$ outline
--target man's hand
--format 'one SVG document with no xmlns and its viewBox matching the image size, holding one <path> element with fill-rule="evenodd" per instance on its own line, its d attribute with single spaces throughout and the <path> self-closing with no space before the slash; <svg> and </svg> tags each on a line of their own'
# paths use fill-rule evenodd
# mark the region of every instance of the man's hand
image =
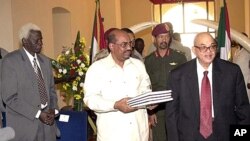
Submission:
<svg viewBox="0 0 250 141">
<path fill-rule="evenodd" d="M 153 126 L 155 127 L 157 123 L 157 118 L 156 114 L 153 114 L 148 116 L 149 124 L 150 127 Z"/>
<path fill-rule="evenodd" d="M 48 124 L 47 118 L 48 114 L 47 112 L 41 111 L 41 113 L 39 117 L 39 119 L 42 123 L 47 124 Z"/>
<path fill-rule="evenodd" d="M 130 98 L 124 98 L 120 100 L 115 102 L 114 108 L 119 110 L 120 111 L 124 113 L 127 113 L 132 112 L 137 110 L 137 108 L 134 108 L 128 105 L 127 102 Z"/>
<path fill-rule="evenodd" d="M 48 112 L 42 111 L 40 115 L 39 120 L 43 123 L 47 125 L 51 125 L 50 126 L 54 124 L 55 113 L 54 109 L 49 109 Z"/>
<path fill-rule="evenodd" d="M 48 113 L 47 119 L 49 123 L 48 125 L 53 125 L 54 124 L 55 114 L 55 109 L 50 109 L 49 108 Z"/>
</svg>

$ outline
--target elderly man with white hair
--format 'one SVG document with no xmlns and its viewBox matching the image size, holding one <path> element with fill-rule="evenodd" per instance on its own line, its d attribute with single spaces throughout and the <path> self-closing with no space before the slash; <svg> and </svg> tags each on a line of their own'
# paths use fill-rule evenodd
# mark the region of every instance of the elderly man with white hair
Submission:
<svg viewBox="0 0 250 141">
<path fill-rule="evenodd" d="M 12 127 L 15 132 L 15 136 L 14 141 L 56 141 L 56 129 L 54 121 L 58 106 L 57 105 L 57 98 L 54 86 L 54 81 L 50 59 L 44 55 L 40 54 L 43 44 L 42 39 L 43 39 L 41 30 L 36 24 L 28 23 L 21 28 L 19 36 L 20 41 L 23 47 L 8 54 L 3 58 L 2 65 L 2 98 L 6 105 L 6 112 L 7 126 Z"/>
</svg>

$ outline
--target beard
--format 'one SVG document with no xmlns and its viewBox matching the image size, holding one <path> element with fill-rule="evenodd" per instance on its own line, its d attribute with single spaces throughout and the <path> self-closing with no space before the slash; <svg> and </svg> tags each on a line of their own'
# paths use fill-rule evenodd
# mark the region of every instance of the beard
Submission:
<svg viewBox="0 0 250 141">
<path fill-rule="evenodd" d="M 167 42 L 161 42 L 159 45 L 160 50 L 161 49 L 164 49 L 169 48 L 172 41 L 172 39 L 171 39 Z"/>
</svg>

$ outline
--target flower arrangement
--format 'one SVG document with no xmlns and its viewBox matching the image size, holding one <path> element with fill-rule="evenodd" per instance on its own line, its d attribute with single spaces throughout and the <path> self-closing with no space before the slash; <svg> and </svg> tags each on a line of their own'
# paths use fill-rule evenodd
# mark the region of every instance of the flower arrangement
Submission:
<svg viewBox="0 0 250 141">
<path fill-rule="evenodd" d="M 62 53 L 58 56 L 56 60 L 52 60 L 52 65 L 54 69 L 55 75 L 55 83 L 58 83 L 58 87 L 61 91 L 65 92 L 63 96 L 64 96 L 64 100 L 66 103 L 68 107 L 71 99 L 74 98 L 74 106 L 75 110 L 81 110 L 83 105 L 82 106 L 83 96 L 83 88 L 85 76 L 85 74 L 89 66 L 89 57 L 85 52 L 84 54 L 85 42 L 85 38 L 80 38 L 80 32 L 78 31 L 76 40 L 74 46 L 74 48 L 64 47 Z M 82 105 L 78 105 L 78 107 L 75 106 L 76 102 L 80 103 Z"/>
</svg>

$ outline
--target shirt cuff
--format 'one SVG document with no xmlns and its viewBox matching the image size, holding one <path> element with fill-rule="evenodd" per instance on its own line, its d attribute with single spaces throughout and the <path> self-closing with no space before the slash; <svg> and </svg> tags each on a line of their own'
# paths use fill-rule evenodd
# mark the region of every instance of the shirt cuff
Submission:
<svg viewBox="0 0 250 141">
<path fill-rule="evenodd" d="M 59 112 L 56 108 L 55 110 L 55 114 L 56 116 Z"/>
<path fill-rule="evenodd" d="M 40 117 L 41 111 L 42 110 L 39 110 L 36 115 L 35 117 L 38 118 Z"/>
</svg>

